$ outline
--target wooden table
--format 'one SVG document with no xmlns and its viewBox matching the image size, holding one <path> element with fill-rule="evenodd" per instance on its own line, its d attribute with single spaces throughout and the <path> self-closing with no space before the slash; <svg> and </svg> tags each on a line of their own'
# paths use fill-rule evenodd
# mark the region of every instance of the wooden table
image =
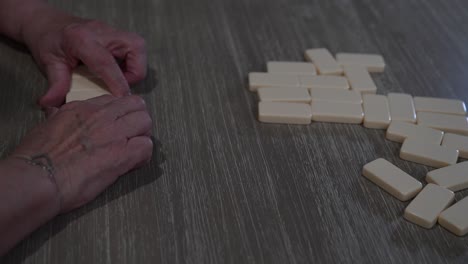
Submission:
<svg viewBox="0 0 468 264">
<path fill-rule="evenodd" d="M 335 0 L 232 0 L 214 1 L 210 0 L 64 1 L 54 0 L 55 4 L 78 15 L 101 19 L 121 28 L 138 32 L 146 38 L 149 52 L 149 77 L 134 89 L 145 97 L 154 120 L 154 134 L 157 140 L 153 160 L 148 166 L 124 176 L 89 205 L 55 219 L 32 234 L 2 260 L 6 263 L 467 263 L 468 238 L 456 237 L 439 226 L 426 230 L 404 220 L 401 216 L 407 203 L 398 201 L 361 176 L 362 165 L 376 158 L 386 158 L 422 181 L 430 168 L 398 159 L 399 144 L 384 140 L 385 131 L 368 129 L 358 125 L 317 123 L 307 126 L 261 124 L 256 119 L 257 98 L 246 89 L 248 72 L 265 70 L 265 63 L 270 60 L 303 61 L 303 50 L 314 47 L 326 47 L 333 51 L 381 53 L 387 62 L 385 73 L 373 75 L 380 93 L 405 92 L 417 95 L 456 98 L 468 101 L 468 2 L 464 0 L 445 1 L 431 0 L 363 1 Z M 0 78 L 2 85 L 0 100 L 0 152 L 4 157 L 12 150 L 25 132 L 44 118 L 34 102 L 48 87 L 30 57 L 12 43 L 3 40 L 0 44 Z M 467 195 L 466 191 L 457 193 L 457 200 Z"/>
</svg>

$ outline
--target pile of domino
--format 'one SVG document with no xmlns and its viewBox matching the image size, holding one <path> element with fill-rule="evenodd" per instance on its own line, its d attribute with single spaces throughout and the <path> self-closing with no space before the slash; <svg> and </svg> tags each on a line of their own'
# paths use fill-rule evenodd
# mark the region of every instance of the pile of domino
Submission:
<svg viewBox="0 0 468 264">
<path fill-rule="evenodd" d="M 384 72 L 385 64 L 382 56 L 371 54 L 339 53 L 334 57 L 327 49 L 320 48 L 306 50 L 305 57 L 308 62 L 292 62 L 272 61 L 267 63 L 267 73 L 255 72 L 249 74 L 249 89 L 259 95 L 258 116 L 260 122 L 291 124 L 309 124 L 313 121 L 322 122 L 361 124 L 368 128 L 379 129 L 386 129 L 386 139 L 401 143 L 400 158 L 413 162 L 436 168 L 426 174 L 427 185 L 423 188 L 422 183 L 389 162 L 381 158 L 365 164 L 362 175 L 401 201 L 407 201 L 414 198 L 406 208 L 403 217 L 409 221 L 425 228 L 431 228 L 437 223 L 456 235 L 463 236 L 468 233 L 468 196 L 453 205 L 455 192 L 468 188 L 468 160 L 457 164 L 459 157 L 468 159 L 468 122 L 465 103 L 460 100 L 426 97 L 414 97 L 408 94 L 398 93 L 390 93 L 386 95 L 376 95 L 377 89 L 370 72 Z"/>
</svg>

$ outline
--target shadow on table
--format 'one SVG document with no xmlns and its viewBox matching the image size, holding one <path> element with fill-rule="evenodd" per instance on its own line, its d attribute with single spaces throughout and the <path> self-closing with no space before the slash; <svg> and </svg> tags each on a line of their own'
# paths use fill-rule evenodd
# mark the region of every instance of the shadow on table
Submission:
<svg viewBox="0 0 468 264">
<path fill-rule="evenodd" d="M 131 89 L 133 94 L 137 94 L 142 95 L 147 94 L 153 91 L 154 88 L 157 87 L 158 83 L 157 74 L 156 70 L 148 66 L 147 70 L 147 74 L 145 79 L 137 84 L 133 85 Z"/>
<path fill-rule="evenodd" d="M 15 50 L 26 53 L 29 53 L 29 51 L 27 47 L 25 45 L 8 38 L 2 35 L 0 35 L 0 42 L 3 43 L 9 47 Z"/>
<path fill-rule="evenodd" d="M 155 181 L 163 175 L 163 171 L 161 166 L 165 161 L 165 156 L 162 150 L 162 145 L 160 141 L 152 137 L 153 141 L 153 156 L 150 163 L 137 170 L 141 174 L 136 177 L 130 172 L 123 176 L 93 201 L 86 205 L 67 214 L 57 216 L 56 218 L 35 231 L 28 237 L 21 242 L 5 256 L 0 258 L 0 263 L 22 263 L 30 256 L 42 247 L 45 242 L 59 233 L 71 223 L 94 210 L 106 205 L 108 203 Z"/>
<path fill-rule="evenodd" d="M 0 35 L 0 79 L 1 83 L 0 92 L 0 122 L 1 126 L 0 133 L 0 159 L 5 157 L 12 152 L 19 142 L 23 135 L 38 123 L 45 118 L 36 102 L 46 86 L 46 82 L 38 70 L 30 57 L 26 48 L 22 45 Z"/>
</svg>

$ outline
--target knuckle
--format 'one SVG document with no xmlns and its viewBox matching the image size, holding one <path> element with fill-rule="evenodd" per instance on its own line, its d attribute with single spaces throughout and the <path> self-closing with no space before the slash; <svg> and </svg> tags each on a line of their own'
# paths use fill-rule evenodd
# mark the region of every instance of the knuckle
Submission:
<svg viewBox="0 0 468 264">
<path fill-rule="evenodd" d="M 115 116 L 113 116 L 113 118 L 114 120 L 119 119 L 127 115 L 127 112 L 121 109 L 119 109 L 115 111 Z"/>
<path fill-rule="evenodd" d="M 141 121 L 146 131 L 147 130 L 151 130 L 152 124 L 152 120 L 148 112 L 144 112 L 143 116 L 142 117 Z"/>
<path fill-rule="evenodd" d="M 82 40 L 86 39 L 86 38 L 89 34 L 90 33 L 88 29 L 79 24 L 74 24 L 69 26 L 64 29 L 64 36 L 68 39 L 72 39 L 76 41 Z"/>
<path fill-rule="evenodd" d="M 144 142 L 145 140 L 145 146 L 147 147 L 151 147 L 152 149 L 153 145 L 153 142 L 151 138 L 152 137 L 145 137 Z"/>
<path fill-rule="evenodd" d="M 63 30 L 63 35 L 66 46 L 67 47 L 76 53 L 79 53 L 79 50 L 85 48 L 93 38 L 91 32 L 87 28 L 80 24 L 74 24 L 67 27 Z"/>
<path fill-rule="evenodd" d="M 113 143 L 115 148 L 120 149 L 124 149 L 127 144 L 127 139 L 122 132 L 118 132 L 121 134 L 116 138 L 115 138 Z"/>
<path fill-rule="evenodd" d="M 153 121 L 152 120 L 151 116 L 150 115 L 146 110 L 144 113 L 144 122 L 150 125 L 151 125 Z"/>
</svg>

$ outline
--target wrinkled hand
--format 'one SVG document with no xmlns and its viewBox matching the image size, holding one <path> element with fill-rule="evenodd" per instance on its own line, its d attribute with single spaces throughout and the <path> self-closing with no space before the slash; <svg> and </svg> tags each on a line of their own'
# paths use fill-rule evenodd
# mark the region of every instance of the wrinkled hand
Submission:
<svg viewBox="0 0 468 264">
<path fill-rule="evenodd" d="M 40 105 L 44 107 L 58 106 L 62 103 L 69 89 L 73 70 L 81 62 L 88 66 L 91 71 L 104 81 L 113 95 L 118 96 L 129 95 L 129 85 L 142 80 L 146 75 L 147 60 L 146 55 L 145 42 L 141 37 L 134 33 L 119 31 L 101 22 L 93 20 L 87 20 L 70 16 L 59 11 L 51 9 L 39 12 L 40 18 L 33 20 L 23 33 L 25 42 L 42 70 L 46 75 L 49 83 L 49 90 L 39 101 Z M 116 58 L 122 61 L 119 66 Z"/>
<path fill-rule="evenodd" d="M 148 162 L 152 155 L 152 142 L 149 136 L 152 124 L 143 99 L 137 96 L 129 96 L 118 98 L 108 95 L 104 95 L 93 99 L 68 103 L 49 116 L 47 120 L 31 131 L 29 135 L 25 137 L 13 155 L 18 156 L 26 156 L 45 155 L 51 160 L 58 191 L 62 213 L 81 206 L 93 199 L 121 175 Z"/>
</svg>

